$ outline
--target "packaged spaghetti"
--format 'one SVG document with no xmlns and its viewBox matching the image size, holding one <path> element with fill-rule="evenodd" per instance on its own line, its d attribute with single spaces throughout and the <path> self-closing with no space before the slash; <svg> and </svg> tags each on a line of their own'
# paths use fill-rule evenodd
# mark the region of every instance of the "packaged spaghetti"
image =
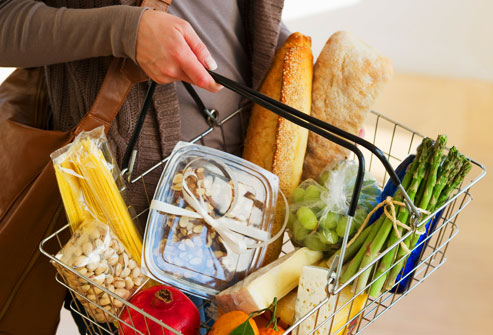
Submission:
<svg viewBox="0 0 493 335">
<path fill-rule="evenodd" d="M 126 300 L 143 284 L 146 278 L 141 272 L 136 260 L 130 256 L 118 239 L 111 231 L 108 226 L 92 219 L 88 219 L 79 225 L 68 242 L 55 257 L 65 265 L 77 271 L 78 275 L 57 264 L 53 263 L 68 285 L 83 296 L 76 295 L 88 314 L 97 322 L 110 322 L 115 321 L 111 314 L 118 315 L 123 303 L 102 290 L 100 286 L 106 289 Z M 97 283 L 98 285 L 92 285 L 85 277 Z"/>
<path fill-rule="evenodd" d="M 125 202 L 121 192 L 124 188 L 124 183 L 120 175 L 120 171 L 110 150 L 102 126 L 89 132 L 84 132 L 77 136 L 72 143 L 56 151 L 51 155 L 54 165 L 57 180 L 69 223 L 73 231 L 77 230 L 82 222 L 89 220 L 95 220 L 109 226 L 111 230 L 118 238 L 135 261 L 140 265 L 142 246 L 142 237 L 132 219 L 133 211 Z"/>
</svg>

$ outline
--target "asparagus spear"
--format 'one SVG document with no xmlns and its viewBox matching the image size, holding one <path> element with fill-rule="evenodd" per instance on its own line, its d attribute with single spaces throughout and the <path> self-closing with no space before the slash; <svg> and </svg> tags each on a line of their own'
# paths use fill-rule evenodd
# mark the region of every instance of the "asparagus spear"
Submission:
<svg viewBox="0 0 493 335">
<path fill-rule="evenodd" d="M 431 152 L 432 140 L 427 138 L 423 139 L 423 150 L 421 154 L 418 158 L 418 162 L 408 189 L 406 190 L 411 201 L 414 201 L 419 185 L 424 177 L 426 170 L 427 162 Z M 375 238 L 368 247 L 361 262 L 360 269 L 362 269 L 375 260 L 388 237 L 389 233 L 392 228 L 392 221 L 386 217 Z M 362 273 L 358 279 L 357 287 L 355 291 L 359 292 L 365 288 L 372 269 L 368 269 Z M 408 218 L 409 214 L 406 207 L 403 207 L 398 210 L 398 215 L 397 219 L 401 222 L 406 222 Z M 394 199 L 400 201 L 402 200 L 403 196 L 400 192 L 397 192 Z"/>
<path fill-rule="evenodd" d="M 426 189 L 426 183 L 422 183 L 419 188 L 416 198 L 417 199 L 422 199 L 425 191 Z M 424 179 L 424 180 L 428 180 L 428 176 L 430 172 L 428 168 Z M 440 162 L 444 162 L 445 158 L 446 160 L 447 155 L 442 155 L 440 161 Z M 441 167 L 441 164 L 440 165 Z"/>
<path fill-rule="evenodd" d="M 369 231 L 365 238 L 359 238 L 350 246 L 352 250 L 346 250 L 346 255 L 349 253 L 351 258 L 357 251 L 359 251 L 342 274 L 341 279 L 342 283 L 344 283 L 352 277 L 358 270 L 362 259 L 363 259 L 365 252 L 369 245 L 376 235 L 382 224 L 386 216 L 381 215 L 377 221 L 371 226 L 366 228 L 364 232 Z M 405 189 L 409 186 L 415 171 L 418 166 L 418 162 L 424 148 L 431 145 L 431 140 L 427 140 L 419 145 L 417 149 L 417 153 L 411 164 L 407 168 L 403 181 L 401 183 Z M 402 199 L 402 195 L 398 189 L 399 195 Z M 345 257 L 344 263 L 349 259 L 345 256 Z M 365 246 L 360 249 L 359 248 L 363 245 Z M 359 250 L 355 250 L 356 247 Z M 359 236 L 363 235 L 363 233 Z"/>
<path fill-rule="evenodd" d="M 361 262 L 364 256 L 366 250 L 377 234 L 385 219 L 385 215 L 381 215 L 378 220 L 367 228 L 371 230 L 364 242 L 362 246 L 357 253 L 353 258 L 344 271 L 341 277 L 341 283 L 347 282 L 351 277 L 355 275 L 359 268 Z"/>
<path fill-rule="evenodd" d="M 427 166 L 426 173 L 427 178 L 423 179 L 419 188 L 423 185 L 425 186 L 420 198 L 419 190 L 416 199 L 418 203 L 425 202 L 432 196 L 433 186 L 436 180 L 437 171 L 442 160 L 442 152 L 446 142 L 446 137 L 442 136 L 439 136 L 433 148 L 433 152 L 431 158 L 425 166 Z M 375 282 L 371 285 L 369 292 L 370 296 L 377 297 L 380 293 L 389 273 L 389 269 L 397 253 L 398 255 L 399 246 L 397 246 L 388 251 L 380 261 L 375 273 L 374 278 L 376 278 Z M 404 207 L 399 209 L 399 214 L 398 219 L 400 222 L 407 223 L 409 212 L 406 207 Z M 393 232 L 387 242 L 387 248 L 398 242 L 398 238 L 397 234 Z M 409 192 L 414 192 L 416 184 L 414 184 L 413 188 L 409 188 Z M 402 234 L 402 228 L 398 227 L 399 234 Z M 429 189 L 431 186 L 431 192 Z"/>
<path fill-rule="evenodd" d="M 447 185 L 440 195 L 437 202 L 437 207 L 439 207 L 443 205 L 447 200 L 452 192 L 453 191 L 462 183 L 466 176 L 470 171 L 472 167 L 472 165 L 470 161 L 468 161 L 464 156 L 463 158 L 463 163 L 458 174 L 457 174 L 452 182 Z"/>
<path fill-rule="evenodd" d="M 442 152 L 445 147 L 447 140 L 446 135 L 439 135 L 439 136 L 435 144 L 435 150 L 434 155 L 432 158 L 429 175 L 426 181 L 426 187 L 423 195 L 419 203 L 419 208 L 427 209 L 433 194 L 433 191 L 436 185 L 438 177 L 438 172 L 440 165 L 442 154 Z M 450 169 L 450 165 L 446 168 Z"/>
</svg>

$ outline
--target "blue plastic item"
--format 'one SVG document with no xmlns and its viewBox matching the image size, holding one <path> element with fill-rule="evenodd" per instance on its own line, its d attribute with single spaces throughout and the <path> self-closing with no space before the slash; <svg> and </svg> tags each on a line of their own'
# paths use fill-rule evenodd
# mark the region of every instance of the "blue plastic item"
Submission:
<svg viewBox="0 0 493 335">
<path fill-rule="evenodd" d="M 380 196 L 377 200 L 377 204 L 381 202 L 388 196 L 394 196 L 397 189 L 397 186 L 389 179 L 384 188 Z M 405 159 L 403 160 L 395 170 L 396 174 L 397 174 L 400 180 L 402 180 L 405 174 L 405 172 L 408 166 L 414 159 L 415 155 L 410 155 Z M 373 223 L 383 214 L 383 207 L 375 212 L 369 221 L 369 225 Z"/>
<path fill-rule="evenodd" d="M 206 335 L 208 331 L 207 327 L 211 328 L 215 320 L 213 320 L 206 314 L 206 310 L 209 306 L 210 305 L 210 301 L 205 300 L 201 298 L 194 296 L 190 294 L 186 294 L 199 310 L 200 317 L 204 327 L 200 327 L 200 335 Z"/>
<path fill-rule="evenodd" d="M 396 279 L 396 284 L 403 278 L 401 282 L 392 289 L 392 293 L 393 292 L 401 294 L 408 290 L 409 286 L 412 281 L 414 275 L 414 271 L 413 271 L 418 264 L 421 254 L 423 250 L 428 244 L 429 240 L 424 243 L 420 245 L 435 229 L 438 222 L 441 216 L 443 209 L 433 218 L 428 221 L 425 226 L 426 228 L 426 234 L 421 235 L 416 245 L 418 246 L 411 254 L 408 258 L 405 266 Z"/>
</svg>

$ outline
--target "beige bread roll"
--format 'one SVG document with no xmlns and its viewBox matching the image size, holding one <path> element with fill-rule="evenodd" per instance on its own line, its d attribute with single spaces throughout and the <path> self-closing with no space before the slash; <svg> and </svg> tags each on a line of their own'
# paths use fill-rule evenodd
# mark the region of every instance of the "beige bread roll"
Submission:
<svg viewBox="0 0 493 335">
<path fill-rule="evenodd" d="M 288 199 L 294 190 L 300 182 L 308 137 L 308 131 L 262 107 L 254 104 L 246 137 L 243 158 L 248 160 L 274 173 L 279 177 L 280 188 Z M 310 115 L 311 101 L 311 92 L 313 68 L 313 57 L 311 51 L 311 38 L 298 33 L 293 33 L 276 53 L 272 64 L 259 91 L 305 113 Z M 278 258 L 282 245 L 282 237 L 268 247 L 263 265 L 267 264 Z M 281 196 L 279 196 L 276 217 L 272 234 L 276 233 L 282 226 L 284 218 L 284 203 Z"/>
<path fill-rule="evenodd" d="M 393 68 L 390 60 L 382 56 L 375 49 L 348 32 L 337 32 L 329 38 L 314 65 L 311 115 L 351 133 L 357 134 L 377 96 L 383 88 L 383 84 L 390 80 L 393 74 Z M 302 178 L 317 178 L 323 169 L 332 161 L 347 158 L 348 150 L 310 131 Z"/>
</svg>

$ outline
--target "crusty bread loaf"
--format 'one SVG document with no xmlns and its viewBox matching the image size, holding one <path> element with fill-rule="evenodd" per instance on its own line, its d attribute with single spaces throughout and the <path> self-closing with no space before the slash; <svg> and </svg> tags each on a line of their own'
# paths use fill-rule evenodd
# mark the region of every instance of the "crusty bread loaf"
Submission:
<svg viewBox="0 0 493 335">
<path fill-rule="evenodd" d="M 311 115 L 354 134 L 357 134 L 363 123 L 366 116 L 383 86 L 393 75 L 393 68 L 391 62 L 386 58 L 380 55 L 374 48 L 347 32 L 337 32 L 329 38 L 319 56 L 314 67 Z M 331 161 L 343 159 L 349 154 L 346 149 L 310 131 L 303 171 L 303 178 L 316 178 Z"/>
<path fill-rule="evenodd" d="M 274 173 L 279 177 L 281 189 L 288 198 L 300 182 L 303 167 L 303 163 L 308 137 L 308 131 L 296 125 L 257 105 L 254 104 L 246 137 L 243 157 L 248 160 Z M 311 51 L 311 39 L 299 33 L 293 33 L 276 53 L 272 64 L 260 89 L 261 92 L 271 97 L 303 112 L 309 114 L 311 106 L 311 92 L 313 69 L 313 57 Z M 282 246 L 282 238 L 268 246 L 265 258 L 264 265 L 269 263 L 278 257 Z M 281 227 L 284 219 L 284 204 L 280 196 L 273 232 L 274 235 Z"/>
</svg>

